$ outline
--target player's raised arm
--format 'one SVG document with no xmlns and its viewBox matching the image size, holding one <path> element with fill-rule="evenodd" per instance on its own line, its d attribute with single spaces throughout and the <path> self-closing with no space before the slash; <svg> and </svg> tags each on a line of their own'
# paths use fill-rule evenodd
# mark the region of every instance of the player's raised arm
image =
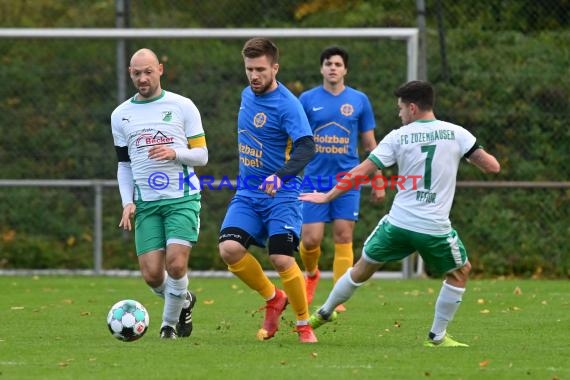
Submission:
<svg viewBox="0 0 570 380">
<path fill-rule="evenodd" d="M 498 173 L 500 170 L 500 165 L 496 158 L 492 155 L 488 153 L 482 148 L 476 148 L 467 158 L 468 162 L 469 162 L 477 167 L 485 173 Z"/>
<path fill-rule="evenodd" d="M 325 194 L 316 192 L 312 193 L 302 193 L 299 198 L 300 200 L 315 203 L 326 203 L 331 201 L 343 194 L 351 190 L 358 188 L 359 186 L 370 182 L 369 176 L 376 172 L 378 168 L 372 160 L 366 159 L 361 163 L 352 169 L 341 178 L 336 186 Z"/>
</svg>

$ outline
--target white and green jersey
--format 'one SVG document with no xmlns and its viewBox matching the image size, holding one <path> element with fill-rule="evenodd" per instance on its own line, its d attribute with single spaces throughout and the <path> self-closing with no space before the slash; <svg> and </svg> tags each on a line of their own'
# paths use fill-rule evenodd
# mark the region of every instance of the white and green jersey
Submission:
<svg viewBox="0 0 570 380">
<path fill-rule="evenodd" d="M 172 149 L 188 147 L 188 138 L 202 136 L 204 132 L 199 111 L 192 101 L 185 97 L 163 90 L 159 97 L 145 101 L 137 101 L 134 96 L 120 105 L 114 110 L 111 116 L 112 132 L 115 146 L 128 148 L 134 182 L 134 200 L 152 201 L 156 200 L 178 198 L 200 192 L 199 180 L 194 173 L 194 168 L 180 163 L 176 160 L 153 160 L 148 158 L 148 152 L 151 147 L 157 145 L 166 145 Z"/>
<path fill-rule="evenodd" d="M 381 169 L 398 164 L 398 178 L 388 178 L 389 184 L 395 185 L 398 191 L 389 213 L 388 219 L 393 225 L 413 231 L 428 234 L 447 234 L 452 230 L 449 215 L 455 193 L 456 177 L 461 158 L 474 147 L 476 140 L 472 134 L 461 126 L 438 120 L 419 120 L 392 131 L 383 139 L 368 157 Z"/>
</svg>

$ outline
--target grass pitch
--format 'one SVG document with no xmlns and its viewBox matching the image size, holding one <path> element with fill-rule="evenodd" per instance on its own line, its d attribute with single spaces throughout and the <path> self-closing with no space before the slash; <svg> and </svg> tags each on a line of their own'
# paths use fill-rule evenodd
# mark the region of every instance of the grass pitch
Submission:
<svg viewBox="0 0 570 380">
<path fill-rule="evenodd" d="M 190 338 L 163 342 L 158 338 L 163 301 L 150 292 L 141 278 L 79 277 L 0 277 L 0 379 L 314 379 L 423 379 L 570 379 L 570 294 L 568 281 L 502 280 L 474 280 L 470 282 L 462 305 L 448 331 L 459 340 L 469 344 L 470 348 L 424 348 L 422 343 L 432 323 L 433 306 L 441 285 L 440 280 L 372 280 L 359 289 L 337 321 L 315 330 L 320 342 L 313 345 L 301 345 L 293 331 L 293 313 L 288 306 L 276 337 L 262 343 L 254 338 L 262 320 L 261 299 L 236 279 L 191 278 L 190 285 L 199 298 L 194 315 L 194 332 Z M 106 315 L 111 305 L 124 298 L 136 299 L 145 305 L 150 314 L 150 327 L 146 335 L 138 341 L 126 343 L 112 337 L 106 326 Z M 331 280 L 322 280 L 315 296 L 315 305 L 323 302 L 332 285 Z"/>
</svg>

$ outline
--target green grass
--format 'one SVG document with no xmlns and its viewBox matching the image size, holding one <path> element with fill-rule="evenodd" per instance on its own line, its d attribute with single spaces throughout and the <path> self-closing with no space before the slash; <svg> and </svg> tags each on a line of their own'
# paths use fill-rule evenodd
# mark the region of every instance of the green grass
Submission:
<svg viewBox="0 0 570 380">
<path fill-rule="evenodd" d="M 434 302 L 441 284 L 440 280 L 373 280 L 362 287 L 346 305 L 348 310 L 338 320 L 317 330 L 318 345 L 301 345 L 292 331 L 293 315 L 290 308 L 285 312 L 280 332 L 271 341 L 259 342 L 254 337 L 263 315 L 256 311 L 262 303 L 260 298 L 236 279 L 191 279 L 191 287 L 199 296 L 194 318 L 195 330 L 191 338 L 162 342 L 158 337 L 163 302 L 151 293 L 140 278 L 76 277 L 0 277 L 0 379 L 282 379 L 347 379 L 352 376 L 361 379 L 570 379 L 570 296 L 568 281 L 500 280 L 475 280 L 470 282 L 461 307 L 449 330 L 458 340 L 470 344 L 469 348 L 424 349 L 422 343 L 432 322 Z M 136 298 L 148 308 L 151 318 L 150 330 L 141 340 L 129 343 L 120 342 L 112 337 L 106 327 L 106 313 L 112 304 L 123 298 Z M 314 299 L 317 303 L 323 301 L 331 286 L 330 280 L 323 280 Z"/>
</svg>

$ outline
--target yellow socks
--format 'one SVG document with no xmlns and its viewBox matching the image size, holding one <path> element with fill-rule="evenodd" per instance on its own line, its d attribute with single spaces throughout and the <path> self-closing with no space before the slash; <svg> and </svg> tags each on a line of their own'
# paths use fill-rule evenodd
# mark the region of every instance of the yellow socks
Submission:
<svg viewBox="0 0 570 380">
<path fill-rule="evenodd" d="M 252 289 L 256 291 L 266 300 L 270 299 L 274 295 L 275 289 L 274 285 L 265 274 L 261 266 L 255 257 L 246 251 L 246 255 L 239 261 L 232 265 L 228 265 L 228 269 L 241 280 Z"/>
<path fill-rule="evenodd" d="M 305 268 L 308 273 L 313 274 L 317 271 L 318 267 L 318 262 L 321 255 L 321 250 L 320 246 L 310 250 L 306 249 L 306 248 L 301 241 L 300 248 L 300 256 Z"/>
<path fill-rule="evenodd" d="M 295 263 L 285 271 L 279 273 L 284 290 L 288 297 L 289 302 L 296 316 L 297 320 L 305 321 L 309 319 L 307 300 L 305 290 L 305 282 L 303 274 L 298 265 Z"/>
<path fill-rule="evenodd" d="M 333 279 L 334 283 L 351 267 L 353 266 L 354 257 L 352 245 L 352 242 L 350 243 L 335 244 L 335 251 L 333 265 Z"/>
</svg>

